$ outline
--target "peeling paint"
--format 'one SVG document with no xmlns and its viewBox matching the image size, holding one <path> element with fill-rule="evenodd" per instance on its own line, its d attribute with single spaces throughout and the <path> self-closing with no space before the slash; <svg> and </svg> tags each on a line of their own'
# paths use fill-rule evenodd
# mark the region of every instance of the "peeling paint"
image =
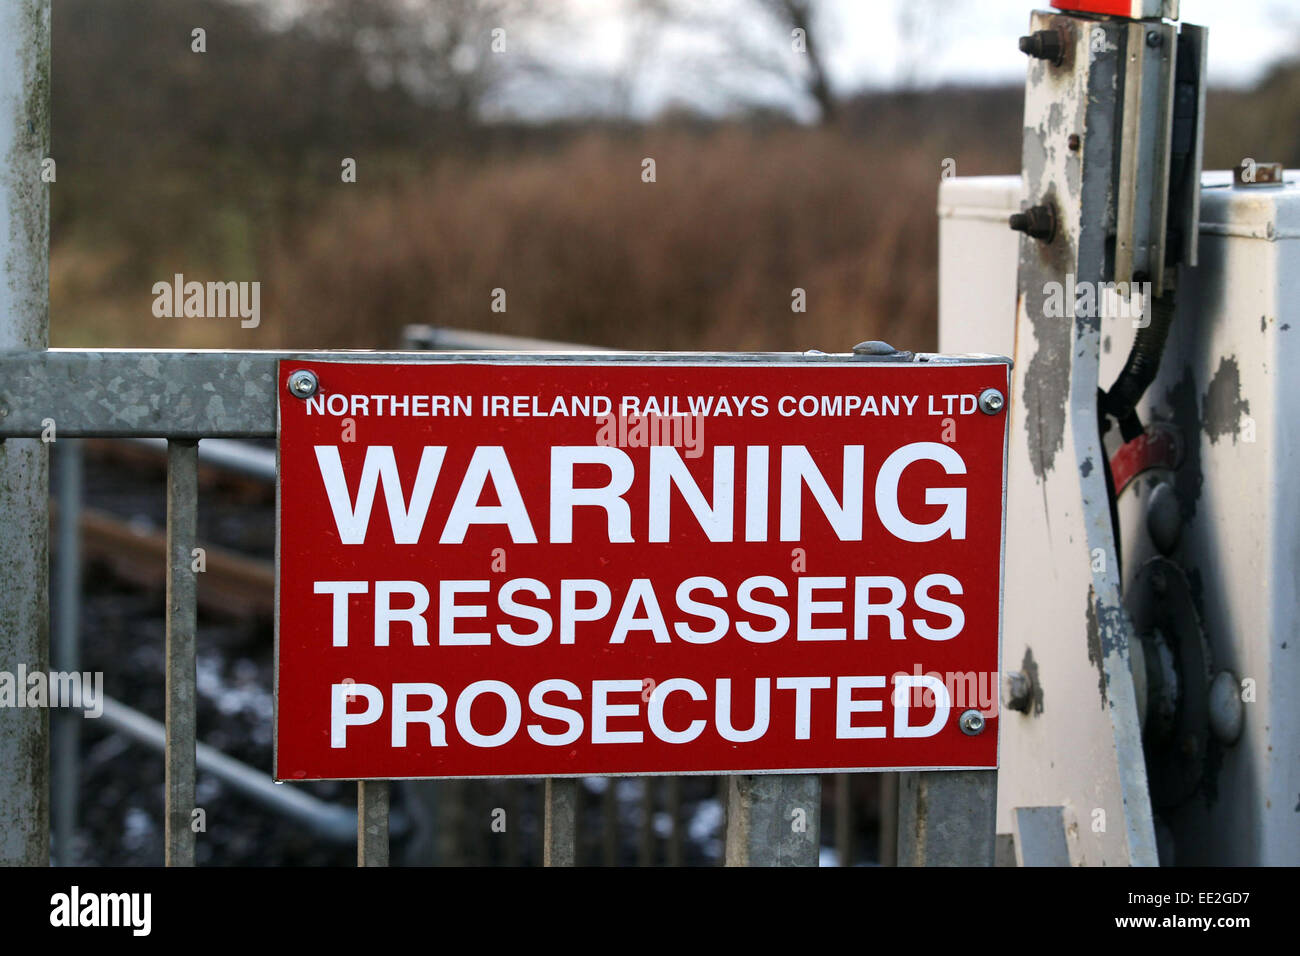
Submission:
<svg viewBox="0 0 1300 956">
<path fill-rule="evenodd" d="M 1101 709 L 1105 709 L 1107 701 L 1106 682 L 1101 635 L 1097 614 L 1095 589 L 1090 585 L 1088 595 L 1086 614 L 1087 651 L 1089 662 L 1095 667 L 1098 677 L 1098 689 Z"/>
<path fill-rule="evenodd" d="M 1031 690 L 1031 701 L 1030 716 L 1040 716 L 1044 711 L 1044 693 L 1040 682 L 1038 665 L 1034 658 L 1031 648 L 1027 647 L 1021 665 L 1021 670 L 1029 679 Z"/>
<path fill-rule="evenodd" d="M 1241 379 L 1239 367 L 1235 356 L 1221 358 L 1218 368 L 1207 389 L 1203 401 L 1203 428 L 1211 443 L 1217 443 L 1220 438 L 1230 435 L 1235 445 L 1241 417 L 1250 413 L 1250 403 L 1241 397 Z"/>
</svg>

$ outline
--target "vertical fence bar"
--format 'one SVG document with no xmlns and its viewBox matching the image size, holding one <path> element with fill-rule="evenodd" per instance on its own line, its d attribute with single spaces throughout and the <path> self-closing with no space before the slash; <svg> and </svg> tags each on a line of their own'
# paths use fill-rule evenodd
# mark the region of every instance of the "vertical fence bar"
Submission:
<svg viewBox="0 0 1300 956">
<path fill-rule="evenodd" d="M 362 867 L 385 867 L 389 865 L 390 842 L 389 835 L 390 783 L 386 781 L 358 781 L 357 854 L 357 866 Z"/>
<path fill-rule="evenodd" d="M 683 780 L 679 775 L 666 778 L 666 808 L 671 824 L 671 831 L 668 843 L 666 864 L 671 867 L 681 867 L 684 862 L 684 832 L 686 828 L 683 820 L 682 789 Z"/>
<path fill-rule="evenodd" d="M 641 778 L 641 809 L 637 857 L 638 866 L 652 866 L 655 861 L 655 841 L 654 820 L 657 778 L 647 776 Z"/>
<path fill-rule="evenodd" d="M 968 771 L 910 772 L 899 774 L 898 866 L 993 866 L 994 860 L 996 813 L 996 770 L 972 770 Z"/>
<path fill-rule="evenodd" d="M 49 145 L 49 0 L 11 0 L 0 5 L 0 152 L 7 173 L 0 182 L 0 349 L 45 349 L 48 344 L 48 271 L 49 227 L 47 187 L 40 176 Z M 13 674 L 48 670 L 49 644 L 48 585 L 48 463 L 46 446 L 35 439 L 9 439 L 0 445 L 0 670 Z M 47 865 L 49 861 L 49 717 L 46 707 L 5 707 L 0 714 L 0 865 Z M 0 402 L 0 417 L 8 412 Z"/>
<path fill-rule="evenodd" d="M 197 534 L 197 442 L 190 440 L 168 440 L 167 539 L 168 566 L 166 623 L 165 860 L 167 866 L 193 866 L 195 861 L 195 832 L 190 823 L 195 804 L 196 740 L 196 673 L 197 579 L 192 565 Z"/>
<path fill-rule="evenodd" d="M 546 778 L 545 787 L 543 865 L 547 867 L 573 867 L 576 861 L 578 804 L 580 780 L 576 778 Z"/>
<path fill-rule="evenodd" d="M 504 866 L 517 867 L 520 861 L 520 849 L 519 830 L 522 820 L 520 792 L 525 783 L 512 777 L 504 782 L 504 797 L 502 809 L 506 811 L 504 836 L 505 844 L 503 856 Z"/>
<path fill-rule="evenodd" d="M 604 866 L 617 866 L 619 861 L 618 820 L 617 786 L 618 778 L 605 777 L 606 786 L 602 796 L 602 860 Z"/>
<path fill-rule="evenodd" d="M 880 787 L 879 802 L 879 822 L 878 833 L 880 866 L 898 866 L 899 781 L 899 774 L 895 772 L 878 774 Z"/>
<path fill-rule="evenodd" d="M 56 606 L 57 610 L 52 665 L 61 672 L 72 673 L 80 672 L 81 548 L 80 528 L 83 494 L 83 462 L 81 441 L 66 439 L 58 444 L 55 459 L 58 475 L 58 539 L 55 567 Z M 53 774 L 52 814 L 55 838 L 54 845 L 57 862 L 63 866 L 75 865 L 74 850 L 79 784 L 79 747 L 82 716 L 73 710 L 58 713 L 53 728 L 52 754 Z"/>
<path fill-rule="evenodd" d="M 728 778 L 726 849 L 726 866 L 817 866 L 819 861 L 821 780 L 817 775 L 735 775 Z"/>
<path fill-rule="evenodd" d="M 851 775 L 846 773 L 835 774 L 835 840 L 838 866 L 847 867 L 852 865 L 852 836 L 851 791 Z"/>
</svg>

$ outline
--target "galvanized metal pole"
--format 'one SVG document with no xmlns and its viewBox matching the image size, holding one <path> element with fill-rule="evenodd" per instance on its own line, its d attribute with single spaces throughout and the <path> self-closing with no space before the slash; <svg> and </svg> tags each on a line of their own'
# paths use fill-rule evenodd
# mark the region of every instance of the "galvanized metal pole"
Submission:
<svg viewBox="0 0 1300 956">
<path fill-rule="evenodd" d="M 656 797 L 656 777 L 642 777 L 641 782 L 641 811 L 638 840 L 637 865 L 644 867 L 653 865 L 655 861 L 655 841 L 654 820 Z"/>
<path fill-rule="evenodd" d="M 390 785 L 388 781 L 358 781 L 357 859 L 358 867 L 385 867 L 389 865 L 390 842 L 389 838 L 390 802 Z"/>
<path fill-rule="evenodd" d="M 819 862 L 821 781 L 818 775 L 736 775 L 729 777 L 728 788 L 726 841 L 726 866 L 817 866 Z"/>
<path fill-rule="evenodd" d="M 549 867 L 573 867 L 576 861 L 578 804 L 580 792 L 580 780 L 576 778 L 546 778 L 545 790 L 543 865 Z"/>
<path fill-rule="evenodd" d="M 617 791 L 616 787 L 618 780 L 613 777 L 605 777 L 605 789 L 602 794 L 601 807 L 602 831 L 602 860 L 604 866 L 616 866 L 619 861 L 619 841 Z"/>
<path fill-rule="evenodd" d="M 168 445 L 167 539 L 168 562 L 166 636 L 165 862 L 169 866 L 194 866 L 196 833 L 192 826 L 192 815 L 195 808 L 196 738 L 196 670 L 197 580 L 192 563 L 197 534 L 197 441 L 171 440 Z"/>
<path fill-rule="evenodd" d="M 684 848 L 685 824 L 682 818 L 682 776 L 671 776 L 666 779 L 666 807 L 671 825 L 671 830 L 668 842 L 666 864 L 671 867 L 678 867 L 684 865 Z"/>
<path fill-rule="evenodd" d="M 851 865 L 852 847 L 851 790 L 851 775 L 844 773 L 834 775 L 835 793 L 835 839 L 837 866 L 846 867 Z"/>
<path fill-rule="evenodd" d="M 59 672 L 72 673 L 80 671 L 81 553 L 80 527 L 83 493 L 83 458 L 81 440 L 65 439 L 57 448 L 55 458 L 58 475 L 58 540 L 55 565 L 56 608 L 53 665 Z M 67 866 L 75 864 L 74 848 L 79 784 L 79 748 L 82 717 L 74 711 L 60 713 L 54 724 L 52 745 L 54 849 L 58 865 Z"/>
<path fill-rule="evenodd" d="M 879 823 L 878 827 L 879 861 L 880 866 L 897 866 L 898 862 L 899 785 L 899 774 L 895 772 L 879 773 Z"/>
<path fill-rule="evenodd" d="M 972 770 L 965 771 L 907 772 L 899 775 L 898 866 L 993 866 L 994 857 L 997 793 L 997 770 Z"/>
<path fill-rule="evenodd" d="M 49 0 L 11 0 L 0 5 L 0 158 L 6 173 L 0 185 L 0 349 L 45 349 L 48 345 L 48 197 L 41 170 L 49 145 Z M 13 674 L 48 670 L 48 448 L 38 440 L 0 440 L 0 658 L 0 670 Z M 49 725 L 46 707 L 0 707 L 0 865 L 47 865 L 49 861 Z M 0 402 L 0 422 L 10 410 Z"/>
</svg>

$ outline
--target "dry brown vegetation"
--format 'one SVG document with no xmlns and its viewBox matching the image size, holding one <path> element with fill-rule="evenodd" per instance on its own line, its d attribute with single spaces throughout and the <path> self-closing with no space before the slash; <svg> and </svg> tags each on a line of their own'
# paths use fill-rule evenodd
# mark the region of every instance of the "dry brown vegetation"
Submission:
<svg viewBox="0 0 1300 956">
<path fill-rule="evenodd" d="M 344 194 L 277 247 L 267 262 L 264 287 L 282 345 L 371 347 L 395 341 L 403 323 L 422 322 L 621 347 L 676 349 L 801 348 L 844 349 L 867 337 L 916 348 L 934 347 L 936 256 L 934 209 L 942 156 L 826 130 L 784 129 L 762 132 L 733 126 L 704 135 L 678 130 L 652 130 L 634 137 L 589 134 L 561 149 L 490 164 L 452 158 L 380 194 Z M 654 158 L 657 182 L 642 182 L 642 159 Z M 505 289 L 507 311 L 492 312 L 492 293 Z M 792 311 L 794 289 L 805 290 L 807 312 Z"/>
</svg>

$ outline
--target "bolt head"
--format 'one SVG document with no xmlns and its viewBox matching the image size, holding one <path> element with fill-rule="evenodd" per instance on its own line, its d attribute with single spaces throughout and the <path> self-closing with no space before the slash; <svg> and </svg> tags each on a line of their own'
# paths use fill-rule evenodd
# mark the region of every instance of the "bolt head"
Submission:
<svg viewBox="0 0 1300 956">
<path fill-rule="evenodd" d="M 995 388 L 987 388 L 979 395 L 979 406 L 981 411 L 988 415 L 995 415 L 1001 412 L 1005 406 L 1005 398 L 1002 392 Z"/>
<path fill-rule="evenodd" d="M 959 725 L 963 733 L 969 736 L 975 736 L 981 734 L 985 728 L 986 722 L 982 713 L 974 709 L 969 709 L 960 714 Z"/>
<path fill-rule="evenodd" d="M 1029 236 L 1049 243 L 1054 239 L 1056 231 L 1056 215 L 1054 207 L 1048 204 L 1039 204 L 1009 216 L 1008 222 L 1011 229 L 1024 233 Z"/>
<path fill-rule="evenodd" d="M 318 391 L 318 381 L 316 375 L 308 370 L 298 370 L 290 374 L 287 383 L 288 392 L 299 399 L 308 399 Z"/>
</svg>

